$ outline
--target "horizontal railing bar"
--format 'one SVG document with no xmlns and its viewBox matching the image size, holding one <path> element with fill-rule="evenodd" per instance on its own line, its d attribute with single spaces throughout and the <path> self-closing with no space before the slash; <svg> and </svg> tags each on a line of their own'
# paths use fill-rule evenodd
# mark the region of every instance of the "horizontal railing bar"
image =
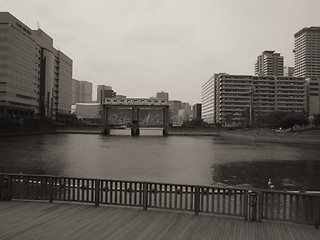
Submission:
<svg viewBox="0 0 320 240">
<path fill-rule="evenodd" d="M 180 186 L 182 185 L 177 183 L 176 184 L 172 183 L 166 183 L 160 182 L 162 183 L 157 182 L 147 181 L 137 181 L 127 180 L 107 179 L 93 178 L 73 177 L 68 177 L 52 175 L 38 175 L 22 174 L 2 173 L 0 173 L 0 174 L 9 176 L 14 177 L 24 176 L 25 177 L 45 177 L 49 178 L 50 177 L 57 178 L 70 179 L 89 180 L 109 181 L 115 182 L 130 183 L 141 183 L 156 184 L 161 185 L 159 184 L 165 185 Z M 189 187 L 194 187 L 209 188 L 213 188 L 217 190 L 234 190 L 245 191 L 249 189 L 241 188 L 235 188 L 228 186 L 223 187 L 217 186 L 210 186 L 196 185 L 188 184 L 184 184 L 181 186 Z"/>
</svg>

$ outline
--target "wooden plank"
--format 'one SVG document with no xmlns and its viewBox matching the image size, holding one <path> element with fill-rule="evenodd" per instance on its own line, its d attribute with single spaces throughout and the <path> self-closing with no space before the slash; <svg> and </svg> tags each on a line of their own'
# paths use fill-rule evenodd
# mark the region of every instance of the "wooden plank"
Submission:
<svg viewBox="0 0 320 240">
<path fill-rule="evenodd" d="M 235 239 L 239 240 L 268 239 L 294 240 L 299 239 L 317 240 L 320 239 L 320 231 L 309 226 L 268 221 L 257 223 L 246 222 L 241 219 L 221 216 L 214 216 L 203 214 L 195 217 L 191 214 L 173 211 L 160 211 L 156 210 L 145 212 L 135 208 L 118 208 L 110 207 L 106 208 L 102 206 L 95 208 L 91 205 L 85 204 L 63 204 L 55 202 L 51 204 L 40 202 L 25 202 L 12 201 L 8 202 L 1 202 L 0 207 L 1 218 L 0 225 L 0 239 L 87 239 L 134 239 L 138 240 L 145 239 L 151 239 L 155 240 L 166 239 Z"/>
</svg>

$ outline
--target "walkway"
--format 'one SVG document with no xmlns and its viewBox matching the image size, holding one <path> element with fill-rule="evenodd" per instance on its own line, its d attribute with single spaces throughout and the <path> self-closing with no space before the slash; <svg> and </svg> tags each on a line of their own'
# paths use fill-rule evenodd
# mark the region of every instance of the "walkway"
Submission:
<svg viewBox="0 0 320 240">
<path fill-rule="evenodd" d="M 258 240 L 260 239 L 271 240 L 301 239 L 316 240 L 320 239 L 320 230 L 314 229 L 314 227 L 295 224 L 273 222 L 265 221 L 261 223 L 253 222 L 246 222 L 242 219 L 221 216 L 217 216 L 201 214 L 197 217 L 192 213 L 158 210 L 152 210 L 144 211 L 139 208 L 134 208 L 107 206 L 101 206 L 97 207 L 87 204 L 63 203 L 54 203 L 25 201 L 1 201 L 0 206 L 0 239 L 4 240 L 7 239 L 33 239 L 110 239 L 114 240 L 119 239 L 172 239 L 176 240 L 195 239 L 213 239 Z"/>
</svg>

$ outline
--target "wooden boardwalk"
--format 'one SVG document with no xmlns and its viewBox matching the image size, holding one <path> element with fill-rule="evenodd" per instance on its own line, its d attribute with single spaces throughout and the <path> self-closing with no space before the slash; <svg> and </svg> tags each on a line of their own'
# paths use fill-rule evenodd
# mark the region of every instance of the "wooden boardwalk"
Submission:
<svg viewBox="0 0 320 240">
<path fill-rule="evenodd" d="M 174 211 L 158 210 L 152 210 L 144 211 L 140 208 L 128 207 L 101 206 L 96 207 L 91 204 L 56 202 L 50 204 L 46 202 L 24 201 L 0 201 L 0 240 L 11 239 L 28 239 L 32 240 L 41 239 L 122 239 L 144 239 L 148 240 L 153 239 L 214 239 L 257 240 L 261 239 L 270 240 L 289 240 L 300 239 L 316 240 L 320 239 L 320 231 L 311 226 L 288 223 L 284 223 L 265 221 L 261 223 L 255 222 L 247 222 L 240 218 L 212 215 L 201 214 L 197 217 L 192 213 Z"/>
</svg>

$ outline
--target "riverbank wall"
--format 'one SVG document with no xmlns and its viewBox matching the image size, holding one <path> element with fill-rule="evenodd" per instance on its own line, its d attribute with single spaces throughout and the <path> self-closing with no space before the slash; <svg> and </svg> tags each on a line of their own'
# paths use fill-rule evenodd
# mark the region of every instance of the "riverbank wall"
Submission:
<svg viewBox="0 0 320 240">
<path fill-rule="evenodd" d="M 14 124 L 4 124 L 0 126 L 0 137 L 10 137 L 21 136 L 32 135 L 49 134 L 53 134 L 57 131 L 56 130 L 55 126 L 51 125 L 32 125 Z"/>
<path fill-rule="evenodd" d="M 261 131 L 232 131 L 234 132 L 227 131 L 223 131 L 219 132 L 218 136 L 225 138 L 239 140 L 243 140 L 255 142 L 283 143 L 304 144 L 320 144 L 320 130 L 314 130 L 316 131 L 297 132 L 279 133 L 268 131 L 269 132 Z"/>
</svg>

